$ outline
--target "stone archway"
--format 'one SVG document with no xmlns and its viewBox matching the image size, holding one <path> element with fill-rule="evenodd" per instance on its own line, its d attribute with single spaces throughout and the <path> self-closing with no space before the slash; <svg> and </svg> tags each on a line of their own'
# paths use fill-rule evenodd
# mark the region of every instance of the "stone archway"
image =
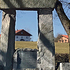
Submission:
<svg viewBox="0 0 70 70">
<path fill-rule="evenodd" d="M 37 56 L 38 54 L 37 59 L 38 61 L 39 59 L 39 63 L 37 63 L 37 68 L 40 70 L 55 70 L 55 51 L 54 42 L 53 38 L 54 40 L 53 34 L 53 30 L 52 15 L 52 11 L 54 8 L 54 7 L 56 0 L 48 0 L 50 1 L 46 0 L 41 1 L 43 0 L 36 1 L 38 0 L 34 1 L 35 0 L 21 0 L 23 1 L 17 0 L 19 1 L 14 0 L 10 1 L 11 0 L 6 1 L 8 0 L 1 0 L 0 3 L 0 9 L 4 10 L 3 11 L 2 19 L 2 23 L 1 36 L 2 34 L 1 39 L 1 45 L 0 50 L 1 50 L 0 54 L 1 52 L 0 57 L 1 57 L 0 60 L 0 65 L 3 65 L 4 66 L 4 70 L 10 70 L 12 67 L 12 63 L 13 65 L 12 60 L 15 47 L 15 18 L 16 14 L 15 10 L 19 9 L 22 10 L 27 10 L 25 9 L 30 10 L 34 10 L 38 11 L 38 39 L 37 44 L 39 51 L 38 49 Z M 7 59 L 8 58 L 10 59 Z"/>
</svg>

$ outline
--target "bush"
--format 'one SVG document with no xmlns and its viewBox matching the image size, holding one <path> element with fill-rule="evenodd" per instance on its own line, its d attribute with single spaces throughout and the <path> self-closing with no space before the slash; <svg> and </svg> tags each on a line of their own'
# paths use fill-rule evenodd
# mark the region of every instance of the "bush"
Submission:
<svg viewBox="0 0 70 70">
<path fill-rule="evenodd" d="M 59 66 L 60 63 L 65 62 L 69 62 L 69 60 L 68 56 L 70 55 L 67 54 L 55 54 L 55 70 L 57 70 Z"/>
</svg>

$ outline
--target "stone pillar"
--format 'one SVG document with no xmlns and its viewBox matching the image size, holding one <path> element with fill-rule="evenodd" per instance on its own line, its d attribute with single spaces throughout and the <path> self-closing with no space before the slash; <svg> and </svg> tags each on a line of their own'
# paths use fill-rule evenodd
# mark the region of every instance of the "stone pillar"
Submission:
<svg viewBox="0 0 70 70">
<path fill-rule="evenodd" d="M 37 61 L 38 61 L 37 65 L 39 69 L 40 70 L 55 70 L 55 50 L 54 43 L 53 30 L 52 16 L 52 9 L 39 9 L 38 14 L 39 23 L 38 26 L 39 30 L 38 28 L 38 33 L 39 37 L 37 42 L 39 51 L 37 53 Z"/>
<path fill-rule="evenodd" d="M 15 23 L 16 11 L 14 10 L 3 10 L 2 19 L 2 23 L 1 36 L 1 41 L 0 54 L 0 66 L 4 67 L 4 69 L 2 70 L 11 70 L 11 69 L 13 65 L 12 61 L 13 63 L 13 55 L 15 48 Z"/>
<path fill-rule="evenodd" d="M 60 63 L 60 70 L 70 70 L 70 63 Z"/>
</svg>

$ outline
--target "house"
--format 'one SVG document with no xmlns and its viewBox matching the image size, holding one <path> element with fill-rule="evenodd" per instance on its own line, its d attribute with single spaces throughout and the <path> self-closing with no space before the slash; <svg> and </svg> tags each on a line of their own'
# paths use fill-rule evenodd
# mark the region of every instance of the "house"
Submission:
<svg viewBox="0 0 70 70">
<path fill-rule="evenodd" d="M 1 33 L 0 36 L 1 38 Z"/>
<path fill-rule="evenodd" d="M 1 33 L 0 35 L 0 43 L 1 41 Z"/>
<path fill-rule="evenodd" d="M 30 41 L 31 38 L 29 37 L 32 36 L 32 35 L 23 29 L 19 29 L 21 30 L 16 30 L 15 33 L 15 41 Z M 1 33 L 0 36 L 1 38 Z"/>
<path fill-rule="evenodd" d="M 23 29 L 19 30 L 16 30 L 15 33 L 15 41 L 30 41 L 31 38 L 29 37 L 32 36 L 32 35 Z"/>
<path fill-rule="evenodd" d="M 69 42 L 68 39 L 68 35 L 63 35 L 59 38 L 61 39 L 58 39 L 58 42 L 64 43 L 68 43 Z"/>
</svg>

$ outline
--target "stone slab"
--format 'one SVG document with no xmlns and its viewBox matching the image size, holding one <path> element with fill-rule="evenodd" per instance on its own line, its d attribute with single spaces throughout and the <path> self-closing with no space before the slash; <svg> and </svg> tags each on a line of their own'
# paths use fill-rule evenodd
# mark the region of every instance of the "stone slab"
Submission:
<svg viewBox="0 0 70 70">
<path fill-rule="evenodd" d="M 21 51 L 17 53 L 19 54 L 17 58 L 19 59 L 17 59 L 18 61 L 17 65 L 18 69 L 21 68 L 19 69 L 24 68 L 36 68 L 36 66 L 37 62 L 36 64 L 37 56 L 36 52 L 25 52 Z"/>
<path fill-rule="evenodd" d="M 39 50 L 37 53 L 37 59 L 38 61 L 37 66 L 39 67 L 36 67 L 40 69 L 38 70 L 55 70 L 55 50 L 54 43 L 53 30 L 52 16 L 52 9 L 40 9 L 38 13 L 39 19 L 39 25 L 38 23 L 39 26 L 38 31 L 39 35 L 38 33 L 39 37 L 37 43 Z"/>
<path fill-rule="evenodd" d="M 54 7 L 56 0 L 0 0 L 0 9 L 13 9 L 11 8 L 15 9 L 19 9 L 32 8 L 54 8 Z"/>
<path fill-rule="evenodd" d="M 13 55 L 15 48 L 15 19 L 16 11 L 14 10 L 3 10 L 2 19 L 2 23 L 1 36 L 1 41 L 0 54 L 0 65 L 3 66 L 4 66 L 4 70 L 10 70 L 12 68 L 13 62 L 12 64 L 13 59 L 12 61 L 13 57 Z"/>
<path fill-rule="evenodd" d="M 60 70 L 70 70 L 70 63 L 60 63 Z"/>
<path fill-rule="evenodd" d="M 29 48 L 25 49 L 17 49 L 15 53 L 14 54 L 14 67 L 13 65 L 14 68 L 12 69 L 19 69 L 28 68 L 32 68 L 32 69 L 37 67 L 37 50 L 35 49 L 36 50 L 32 49 L 27 49 Z"/>
<path fill-rule="evenodd" d="M 29 68 L 25 69 L 25 68 L 21 69 L 16 69 L 19 70 L 40 70 L 37 68 L 32 68 L 34 69 Z"/>
</svg>

